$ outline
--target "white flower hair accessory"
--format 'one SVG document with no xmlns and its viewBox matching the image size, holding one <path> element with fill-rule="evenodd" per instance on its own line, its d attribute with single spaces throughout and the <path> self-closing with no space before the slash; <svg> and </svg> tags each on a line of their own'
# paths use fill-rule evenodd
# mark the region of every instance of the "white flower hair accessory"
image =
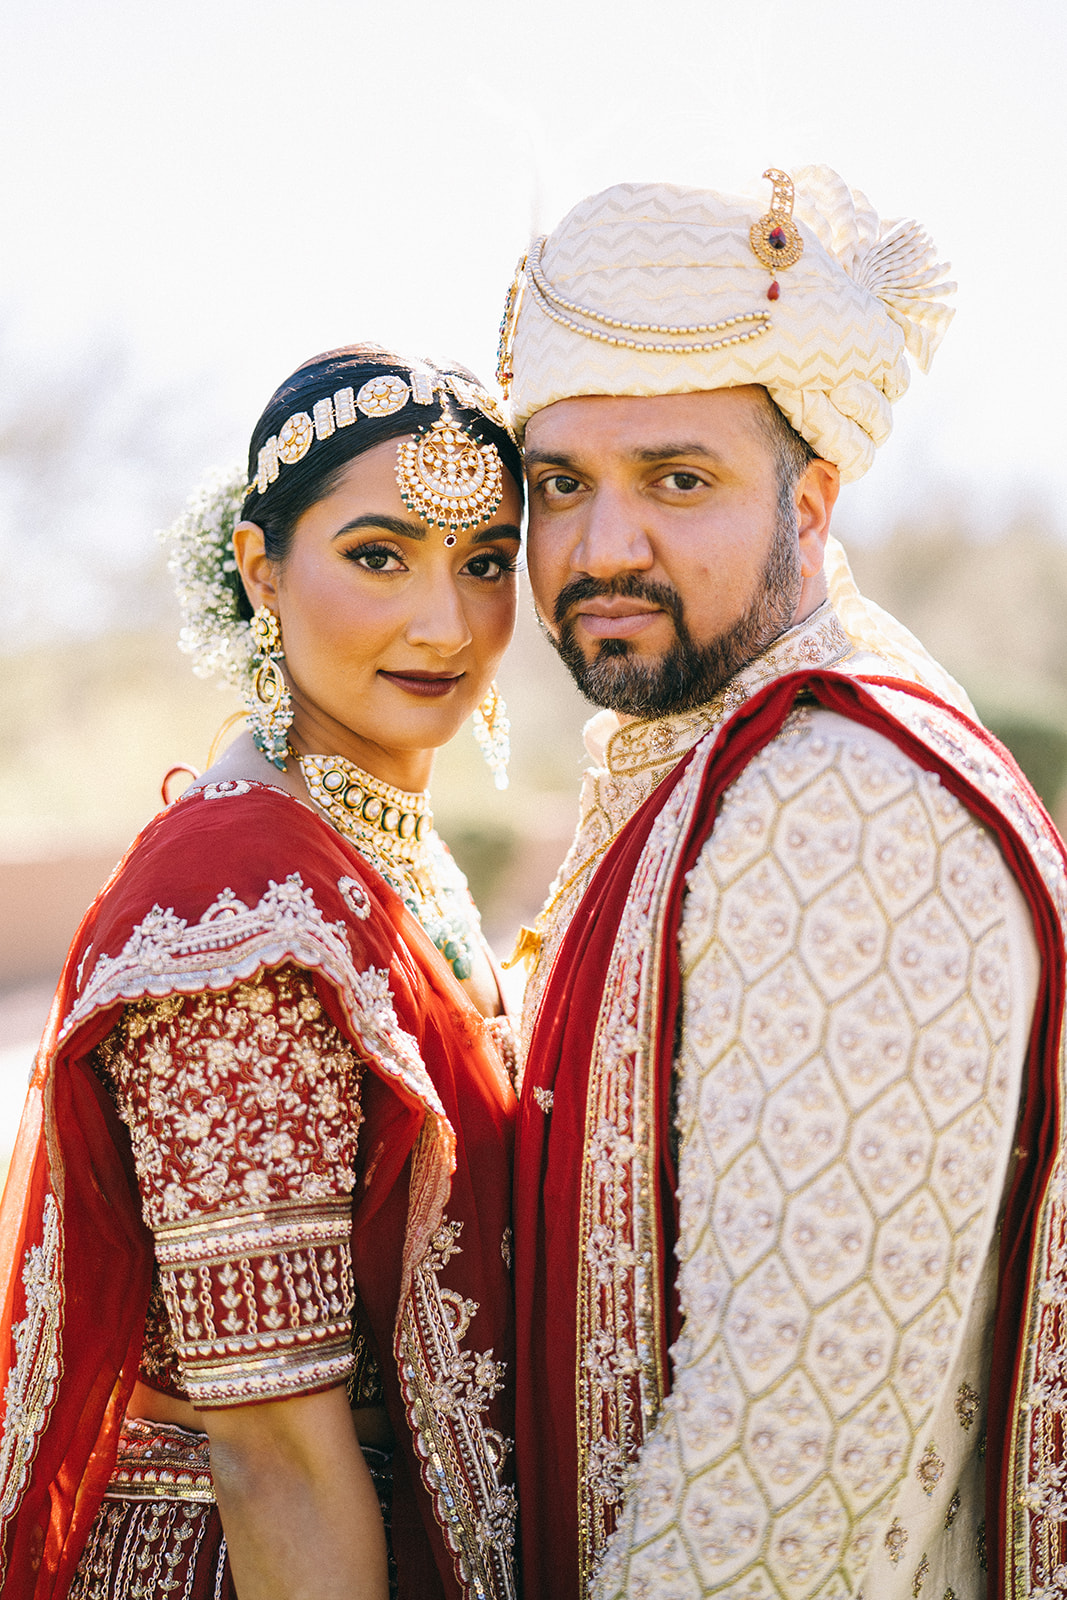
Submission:
<svg viewBox="0 0 1067 1600">
<path fill-rule="evenodd" d="M 160 537 L 168 551 L 168 568 L 174 581 L 182 617 L 179 648 L 193 658 L 193 670 L 199 677 L 217 676 L 240 692 L 246 690 L 251 679 L 254 644 L 249 621 L 241 617 L 238 607 L 240 582 L 232 547 L 233 532 L 247 493 L 247 473 L 241 468 L 216 471 L 190 499 L 183 514 Z"/>
</svg>

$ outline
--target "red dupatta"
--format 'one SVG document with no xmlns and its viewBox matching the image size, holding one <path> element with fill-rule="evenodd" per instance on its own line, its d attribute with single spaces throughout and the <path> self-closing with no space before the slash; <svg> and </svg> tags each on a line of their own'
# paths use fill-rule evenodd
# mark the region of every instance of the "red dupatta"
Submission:
<svg viewBox="0 0 1067 1600">
<path fill-rule="evenodd" d="M 1067 1406 L 1067 1385 L 1056 1382 L 1063 1306 L 1067 1301 L 1067 1201 L 1053 1181 L 1062 1135 L 1062 1046 L 1067 889 L 1062 842 L 1014 761 L 986 732 L 926 691 L 895 680 L 861 680 L 819 669 L 789 674 L 752 696 L 716 734 L 695 747 L 635 814 L 605 856 L 560 946 L 535 1025 L 520 1108 L 516 1158 L 517 1435 L 526 1600 L 576 1600 L 584 1596 L 625 1490 L 626 1476 L 671 1384 L 666 1350 L 679 1332 L 672 1250 L 677 1227 L 676 1174 L 671 1154 L 671 1088 L 680 992 L 677 946 L 687 874 L 701 852 L 726 789 L 779 731 L 800 694 L 882 733 L 943 784 L 993 833 L 1030 907 L 1043 966 L 1019 1123 L 1021 1154 L 1008 1198 L 1003 1237 L 1012 1242 L 1001 1261 L 989 1418 L 989 1566 L 1018 1600 L 1067 1553 L 1054 1502 L 1021 1499 L 1040 1480 L 1043 1447 L 1055 1468 L 1064 1460 L 1060 1415 Z M 649 1029 L 645 1079 L 631 1036 L 613 1043 L 625 1082 L 616 1098 L 638 1156 L 629 1192 L 613 1196 L 625 1224 L 616 1236 L 604 1210 L 586 1221 L 595 1149 L 589 1122 L 605 1109 L 590 1094 L 592 1053 L 614 973 L 623 918 L 650 946 L 649 1012 L 631 1017 L 630 1035 Z M 591 1304 L 605 1325 L 620 1314 L 631 1323 L 631 1358 L 597 1388 L 602 1359 L 592 1329 Z M 612 1245 L 622 1262 L 608 1282 Z"/>
<path fill-rule="evenodd" d="M 508 1184 L 513 1096 L 480 1017 L 418 924 L 367 861 L 306 807 L 271 786 L 229 782 L 190 795 L 160 815 L 135 842 L 84 919 L 71 949 L 38 1057 L 0 1214 L 4 1291 L 0 1346 L 5 1413 L 0 1442 L 0 1572 L 5 1596 L 64 1596 L 113 1466 L 122 1415 L 137 1372 L 152 1265 L 152 1241 L 142 1221 L 128 1138 L 88 1059 L 128 1002 L 151 996 L 225 990 L 267 968 L 290 963 L 312 972 L 324 1006 L 367 1065 L 353 1221 L 353 1256 L 361 1297 L 380 1356 L 398 1449 L 395 1517 L 407 1534 L 401 1557 L 402 1594 L 510 1597 L 511 1492 L 496 1443 L 511 1426 L 506 1397 L 490 1392 L 477 1430 L 463 1417 L 426 1418 L 425 1390 L 444 1358 L 434 1263 L 454 1253 L 448 1288 L 479 1309 L 478 1338 L 510 1365 L 512 1327 L 507 1269 L 499 1247 L 511 1217 Z M 442 1239 L 442 1231 L 463 1236 L 460 1249 Z"/>
</svg>

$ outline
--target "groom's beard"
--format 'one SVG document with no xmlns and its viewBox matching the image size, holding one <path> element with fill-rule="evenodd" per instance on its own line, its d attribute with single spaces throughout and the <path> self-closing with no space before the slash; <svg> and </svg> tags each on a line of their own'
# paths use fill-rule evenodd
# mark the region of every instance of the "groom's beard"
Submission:
<svg viewBox="0 0 1067 1600">
<path fill-rule="evenodd" d="M 751 603 L 735 622 L 708 643 L 696 644 L 687 626 L 681 597 L 673 587 L 644 579 L 640 573 L 625 573 L 607 581 L 582 576 L 569 582 L 557 597 L 554 614 L 559 638 L 548 635 L 582 694 L 593 704 L 645 720 L 684 711 L 708 702 L 732 677 L 793 625 L 802 583 L 794 507 L 779 512 L 775 539 Z M 606 596 L 645 599 L 668 614 L 674 623 L 675 641 L 664 654 L 651 660 L 635 654 L 628 639 L 600 640 L 592 659 L 587 659 L 576 637 L 572 609 L 583 600 Z"/>
</svg>

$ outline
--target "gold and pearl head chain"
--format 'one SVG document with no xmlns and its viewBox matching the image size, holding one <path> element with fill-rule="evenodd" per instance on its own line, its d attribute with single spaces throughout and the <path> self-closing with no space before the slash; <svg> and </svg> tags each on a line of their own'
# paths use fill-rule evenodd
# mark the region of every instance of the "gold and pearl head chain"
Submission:
<svg viewBox="0 0 1067 1600">
<path fill-rule="evenodd" d="M 412 793 L 393 787 L 339 756 L 301 755 L 297 757 L 310 797 L 341 833 L 367 845 L 371 852 L 393 867 L 413 867 L 419 861 L 422 846 L 434 827 L 428 792 Z"/>
<path fill-rule="evenodd" d="M 357 424 L 360 416 L 381 417 L 397 414 L 410 401 L 419 406 L 433 405 L 436 395 L 451 395 L 463 409 L 477 411 L 503 430 L 510 431 L 507 421 L 495 399 L 479 384 L 452 373 L 439 373 L 430 369 L 412 368 L 405 378 L 393 373 L 380 374 L 367 380 L 357 391 L 347 385 L 316 401 L 310 412 L 302 410 L 290 416 L 275 435 L 268 439 L 258 453 L 256 475 L 247 492 L 254 487 L 261 496 L 278 479 L 281 465 L 293 465 L 304 458 L 316 440 L 326 440 L 338 430 Z"/>
</svg>

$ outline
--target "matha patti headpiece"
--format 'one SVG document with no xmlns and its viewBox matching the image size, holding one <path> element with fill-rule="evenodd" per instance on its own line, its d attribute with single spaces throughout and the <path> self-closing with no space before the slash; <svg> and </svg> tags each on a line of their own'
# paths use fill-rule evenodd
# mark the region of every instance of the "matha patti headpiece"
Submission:
<svg viewBox="0 0 1067 1600">
<path fill-rule="evenodd" d="M 494 516 L 503 496 L 503 474 L 500 456 L 494 444 L 481 442 L 446 414 L 411 438 L 399 443 L 395 477 L 406 508 L 429 525 L 448 529 L 445 544 L 456 544 L 456 530 L 480 525 Z"/>
<path fill-rule="evenodd" d="M 500 428 L 510 432 L 508 423 L 495 399 L 481 385 L 452 373 L 438 373 L 429 369 L 412 368 L 406 380 L 395 374 L 381 374 L 366 381 L 357 392 L 349 385 L 317 401 L 311 410 L 294 413 L 258 452 L 256 476 L 248 491 L 254 487 L 261 496 L 277 480 L 281 465 L 293 465 L 305 457 L 315 441 L 329 439 L 337 430 L 357 424 L 359 416 L 386 417 L 401 411 L 409 401 L 421 406 L 432 405 L 439 392 L 443 397 L 449 394 L 465 409 L 478 411 Z"/>
</svg>

